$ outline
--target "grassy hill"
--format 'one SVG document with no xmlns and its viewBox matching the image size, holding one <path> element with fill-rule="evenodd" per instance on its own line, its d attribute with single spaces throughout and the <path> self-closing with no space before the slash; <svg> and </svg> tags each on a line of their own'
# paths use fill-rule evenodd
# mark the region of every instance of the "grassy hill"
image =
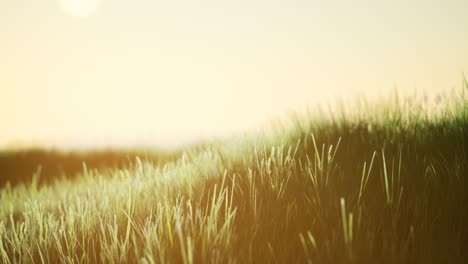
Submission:
<svg viewBox="0 0 468 264">
<path fill-rule="evenodd" d="M 0 263 L 166 263 L 298 263 L 467 263 L 468 255 L 468 105 L 463 93 L 446 98 L 410 100 L 395 97 L 383 102 L 368 103 L 364 101 L 329 112 L 311 112 L 307 115 L 298 115 L 262 134 L 216 142 L 186 151 L 168 162 L 157 163 L 143 157 L 131 158 L 131 163 L 119 168 L 88 169 L 85 165 L 74 179 L 63 177 L 43 185 L 34 180 L 26 184 L 5 185 L 0 192 Z"/>
<path fill-rule="evenodd" d="M 12 151 L 6 151 L 0 152 L 0 188 L 8 184 L 15 186 L 19 184 L 31 182 L 35 176 L 39 185 L 46 184 L 51 184 L 59 178 L 65 178 L 72 179 L 80 176 L 83 171 L 84 164 L 89 170 L 103 170 L 109 168 L 124 168 L 129 166 L 136 157 L 142 157 L 149 161 L 156 163 L 164 163 L 174 160 L 181 155 L 180 151 L 170 151 L 154 150 L 148 151 L 133 149 L 128 149 L 91 151 L 71 152 L 73 151 L 47 150 L 38 148 L 36 149 L 23 149 Z"/>
</svg>

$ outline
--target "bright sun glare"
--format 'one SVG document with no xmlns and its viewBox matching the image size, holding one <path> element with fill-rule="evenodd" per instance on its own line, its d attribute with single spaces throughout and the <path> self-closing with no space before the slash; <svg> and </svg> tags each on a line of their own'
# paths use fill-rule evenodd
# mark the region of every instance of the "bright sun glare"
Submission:
<svg viewBox="0 0 468 264">
<path fill-rule="evenodd" d="M 60 4 L 65 12 L 69 15 L 77 17 L 86 17 L 92 15 L 98 9 L 100 5 L 102 0 L 59 0 Z"/>
</svg>

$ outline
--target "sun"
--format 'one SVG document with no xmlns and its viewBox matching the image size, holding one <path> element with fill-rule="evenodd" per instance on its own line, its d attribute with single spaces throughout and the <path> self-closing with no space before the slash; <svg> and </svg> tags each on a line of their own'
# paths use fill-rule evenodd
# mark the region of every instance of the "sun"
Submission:
<svg viewBox="0 0 468 264">
<path fill-rule="evenodd" d="M 99 7 L 101 4 L 102 0 L 59 0 L 61 6 L 66 13 L 71 16 L 80 17 L 86 17 L 91 15 L 96 12 L 96 11 Z"/>
</svg>

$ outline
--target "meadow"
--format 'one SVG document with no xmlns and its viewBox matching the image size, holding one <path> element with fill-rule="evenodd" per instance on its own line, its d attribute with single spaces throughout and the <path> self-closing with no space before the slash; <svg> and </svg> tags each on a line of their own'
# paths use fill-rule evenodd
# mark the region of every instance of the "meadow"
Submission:
<svg viewBox="0 0 468 264">
<path fill-rule="evenodd" d="M 131 156 L 123 166 L 88 166 L 91 161 L 74 163 L 73 177 L 52 170 L 43 182 L 39 172 L 14 183 L 3 177 L 0 193 L 0 263 L 467 263 L 468 257 L 468 104 L 464 93 L 468 86 L 465 82 L 463 90 L 445 96 L 401 98 L 396 94 L 388 98 L 372 102 L 362 99 L 349 104 L 342 103 L 330 109 L 316 109 L 304 114 L 296 114 L 269 127 L 260 133 L 205 143 L 155 160 L 144 155 Z"/>
</svg>

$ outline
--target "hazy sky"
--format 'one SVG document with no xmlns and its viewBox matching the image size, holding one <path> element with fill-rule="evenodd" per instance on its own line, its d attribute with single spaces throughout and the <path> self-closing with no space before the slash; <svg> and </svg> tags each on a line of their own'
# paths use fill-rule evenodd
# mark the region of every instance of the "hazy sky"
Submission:
<svg viewBox="0 0 468 264">
<path fill-rule="evenodd" d="M 73 17 L 60 4 L 60 0 L 0 0 L 0 147 L 16 142 L 41 142 L 48 145 L 71 146 L 93 146 L 147 144 L 168 146 L 175 145 L 205 137 L 220 136 L 258 126 L 275 116 L 338 96 L 388 94 L 395 84 L 404 89 L 432 91 L 447 90 L 460 85 L 462 72 L 468 70 L 468 1 L 350 1 L 342 2 L 294 0 L 239 0 L 233 1 L 211 0 L 170 0 L 103 0 L 97 11 L 86 17 Z"/>
</svg>

